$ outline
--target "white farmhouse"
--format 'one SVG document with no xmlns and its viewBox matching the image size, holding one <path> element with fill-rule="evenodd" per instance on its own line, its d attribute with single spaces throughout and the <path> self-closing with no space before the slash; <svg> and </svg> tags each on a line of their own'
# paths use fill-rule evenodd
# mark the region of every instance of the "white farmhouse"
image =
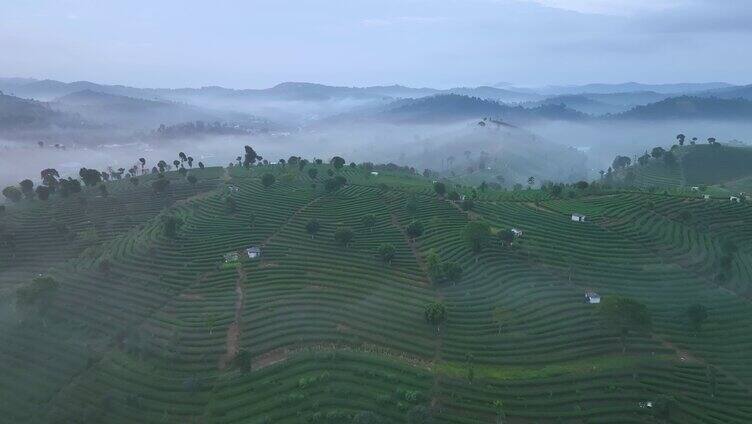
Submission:
<svg viewBox="0 0 752 424">
<path fill-rule="evenodd" d="M 380 173 L 376 171 L 372 171 L 369 173 L 373 176 L 378 176 L 379 174 Z"/>
<path fill-rule="evenodd" d="M 703 197 L 703 199 L 708 200 L 710 200 L 711 196 L 708 194 L 704 194 Z"/>
<path fill-rule="evenodd" d="M 697 186 L 692 186 L 691 189 L 691 191 L 699 191 L 699 187 Z"/>
<path fill-rule="evenodd" d="M 730 196 L 730 198 L 729 198 L 731 203 L 740 203 L 740 198 L 736 196 Z"/>
<path fill-rule="evenodd" d="M 246 249 L 246 253 L 249 259 L 253 259 L 257 258 L 261 256 L 261 251 L 260 247 L 256 246 L 252 246 Z"/>
<path fill-rule="evenodd" d="M 601 300 L 601 299 L 600 295 L 594 292 L 590 291 L 585 293 L 585 299 L 587 303 L 592 304 L 599 304 Z"/>
<path fill-rule="evenodd" d="M 516 237 L 520 237 L 523 235 L 523 231 L 519 229 L 515 228 L 513 228 L 510 230 L 514 235 Z"/>
<path fill-rule="evenodd" d="M 579 222 L 585 222 L 586 218 L 586 216 L 578 213 L 572 213 L 571 218 L 572 221 Z"/>
</svg>

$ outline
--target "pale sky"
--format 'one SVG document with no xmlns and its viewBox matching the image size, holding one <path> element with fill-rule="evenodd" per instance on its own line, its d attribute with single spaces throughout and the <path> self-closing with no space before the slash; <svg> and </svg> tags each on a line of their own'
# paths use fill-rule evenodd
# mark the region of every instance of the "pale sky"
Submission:
<svg viewBox="0 0 752 424">
<path fill-rule="evenodd" d="M 648 83 L 721 81 L 751 84 L 752 0 L 252 0 L 248 1 L 140 0 L 1 0 L 0 5 L 0 76 L 49 78 L 67 81 L 86 80 L 149 87 L 170 87 L 218 85 L 237 88 L 264 88 L 286 80 L 357 86 L 398 83 L 414 86 L 446 86 L 492 84 L 503 81 L 521 85 L 567 84 L 635 81 Z"/>
</svg>

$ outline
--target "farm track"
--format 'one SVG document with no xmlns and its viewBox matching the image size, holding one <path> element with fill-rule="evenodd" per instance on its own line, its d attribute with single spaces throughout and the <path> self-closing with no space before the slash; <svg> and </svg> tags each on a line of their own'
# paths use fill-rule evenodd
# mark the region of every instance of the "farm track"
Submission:
<svg viewBox="0 0 752 424">
<path fill-rule="evenodd" d="M 236 266 L 238 276 L 235 285 L 235 292 L 237 296 L 234 308 L 234 319 L 227 330 L 226 343 L 226 353 L 220 357 L 219 364 L 219 370 L 225 369 L 228 365 L 232 363 L 239 351 L 239 345 L 240 335 L 242 330 L 241 323 L 244 301 L 244 294 L 243 285 L 247 280 L 247 276 L 240 262 Z"/>
</svg>

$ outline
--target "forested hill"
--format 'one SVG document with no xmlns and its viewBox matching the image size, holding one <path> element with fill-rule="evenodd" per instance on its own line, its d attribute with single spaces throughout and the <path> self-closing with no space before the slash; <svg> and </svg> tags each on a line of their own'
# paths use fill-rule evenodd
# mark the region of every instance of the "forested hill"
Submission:
<svg viewBox="0 0 752 424">
<path fill-rule="evenodd" d="M 613 116 L 612 119 L 633 120 L 656 120 L 679 119 L 701 119 L 724 120 L 744 120 L 752 118 L 752 101 L 739 98 L 735 99 L 724 99 L 712 97 L 698 97 L 683 96 L 670 98 L 643 106 L 637 106 L 630 110 Z"/>
<path fill-rule="evenodd" d="M 20 130 L 46 128 L 53 126 L 70 127 L 82 126 L 81 119 L 75 115 L 59 112 L 52 109 L 46 103 L 25 99 L 0 93 L 0 130 Z"/>
</svg>

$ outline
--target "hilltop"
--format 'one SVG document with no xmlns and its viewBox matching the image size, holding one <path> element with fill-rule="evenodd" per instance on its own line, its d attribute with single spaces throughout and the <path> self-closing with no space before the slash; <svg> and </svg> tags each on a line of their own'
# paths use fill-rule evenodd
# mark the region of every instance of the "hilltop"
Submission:
<svg viewBox="0 0 752 424">
<path fill-rule="evenodd" d="M 179 158 L 184 170 L 142 174 L 139 164 L 117 179 L 101 182 L 89 171 L 80 173 L 88 183 L 77 192 L 69 181 L 47 200 L 21 199 L 0 214 L 0 356 L 0 407 L 11 422 L 189 422 L 194 419 L 216 422 L 424 422 L 430 419 L 445 423 L 546 421 L 555 415 L 578 421 L 644 422 L 652 420 L 750 422 L 752 359 L 740 354 L 752 339 L 743 329 L 752 325 L 750 249 L 752 214 L 749 204 L 635 190 L 615 190 L 599 182 L 502 191 L 489 185 L 469 186 L 395 165 L 347 164 L 343 158 L 308 162 L 294 156 L 279 164 L 259 163 L 249 147 L 246 166 L 193 169 Z M 602 306 L 624 296 L 647 313 L 648 324 L 619 328 L 599 306 L 585 302 L 584 292 L 600 293 Z M 587 215 L 585 222 L 572 222 L 573 212 Z M 707 314 L 700 318 L 687 312 L 698 308 Z M 147 158 L 146 171 L 157 162 Z M 522 231 L 515 239 L 511 227 Z"/>
</svg>

